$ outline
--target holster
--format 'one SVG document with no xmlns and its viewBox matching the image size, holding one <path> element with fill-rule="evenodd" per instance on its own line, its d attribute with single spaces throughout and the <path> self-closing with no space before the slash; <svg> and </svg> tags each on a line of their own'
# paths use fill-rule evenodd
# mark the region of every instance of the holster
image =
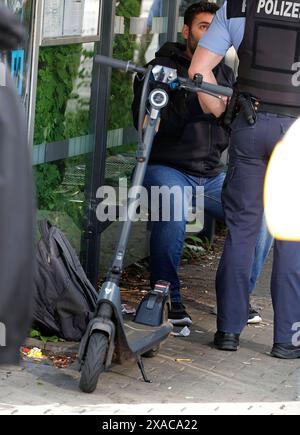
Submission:
<svg viewBox="0 0 300 435">
<path fill-rule="evenodd" d="M 243 113 L 246 120 L 249 125 L 254 125 L 256 122 L 256 112 L 255 108 L 258 103 L 256 99 L 249 95 L 239 93 L 238 89 L 235 89 L 232 97 L 229 103 L 226 111 L 223 118 L 223 125 L 228 129 L 236 117 L 238 113 Z"/>
</svg>

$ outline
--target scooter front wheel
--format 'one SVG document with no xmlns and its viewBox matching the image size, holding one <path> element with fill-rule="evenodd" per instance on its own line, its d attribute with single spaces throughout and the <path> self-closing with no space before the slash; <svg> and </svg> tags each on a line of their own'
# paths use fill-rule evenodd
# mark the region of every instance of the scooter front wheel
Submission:
<svg viewBox="0 0 300 435">
<path fill-rule="evenodd" d="M 108 349 L 108 337 L 104 333 L 96 331 L 92 334 L 89 341 L 88 348 L 86 356 L 81 372 L 81 377 L 79 386 L 82 392 L 87 393 L 93 393 L 96 389 L 100 374 L 105 370 L 105 361 Z"/>
</svg>

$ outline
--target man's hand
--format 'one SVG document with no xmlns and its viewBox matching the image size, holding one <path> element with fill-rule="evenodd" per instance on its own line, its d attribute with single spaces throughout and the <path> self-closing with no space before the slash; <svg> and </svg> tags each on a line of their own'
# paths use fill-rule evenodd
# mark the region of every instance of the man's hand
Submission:
<svg viewBox="0 0 300 435">
<path fill-rule="evenodd" d="M 25 37 L 25 33 L 24 29 L 21 25 L 16 17 L 14 17 L 7 7 L 1 5 L 0 8 L 0 51 L 13 49 L 17 48 L 19 44 L 23 41 Z"/>
</svg>

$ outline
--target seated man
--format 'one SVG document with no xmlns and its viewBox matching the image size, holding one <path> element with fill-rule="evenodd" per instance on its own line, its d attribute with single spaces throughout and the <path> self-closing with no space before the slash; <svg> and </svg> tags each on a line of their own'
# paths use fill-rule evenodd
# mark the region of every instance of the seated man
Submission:
<svg viewBox="0 0 300 435">
<path fill-rule="evenodd" d="M 221 155 L 228 145 L 228 135 L 214 116 L 204 114 L 200 106 L 197 95 L 183 90 L 171 92 L 169 105 L 162 111 L 162 120 L 160 129 L 155 138 L 149 164 L 144 183 L 148 190 L 153 186 L 179 186 L 183 190 L 185 186 L 190 186 L 196 191 L 196 186 L 203 186 L 205 211 L 217 219 L 224 220 L 223 210 L 221 202 L 221 193 L 225 177 L 224 166 L 221 161 Z M 186 220 L 178 221 L 172 218 L 170 222 L 160 221 L 151 223 L 150 259 L 151 277 L 151 287 L 160 279 L 171 282 L 171 300 L 172 304 L 169 319 L 173 324 L 182 325 L 191 325 L 192 321 L 182 302 L 178 272 L 184 244 L 186 227 Z M 167 66 L 178 70 L 178 76 L 188 77 L 188 70 L 199 41 L 209 27 L 218 8 L 216 4 L 205 2 L 200 2 L 190 6 L 185 13 L 184 23 L 182 34 L 187 44 L 167 43 L 159 50 L 151 64 Z M 264 223 L 257 241 L 256 254 L 253 265 L 252 275 L 249 280 L 249 292 L 252 292 L 272 244 L 272 240 Z M 235 80 L 233 71 L 222 62 L 215 70 L 215 74 L 220 85 L 232 87 Z M 138 124 L 138 115 L 140 99 L 143 82 L 141 77 L 136 77 L 134 85 L 135 98 L 133 104 L 133 112 L 136 128 Z M 249 323 L 261 320 L 258 314 L 250 306 Z"/>
</svg>

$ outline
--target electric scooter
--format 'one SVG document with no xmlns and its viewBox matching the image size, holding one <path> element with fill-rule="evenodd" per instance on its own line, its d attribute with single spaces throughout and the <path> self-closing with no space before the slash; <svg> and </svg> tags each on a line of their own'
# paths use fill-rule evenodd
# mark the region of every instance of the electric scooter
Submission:
<svg viewBox="0 0 300 435">
<path fill-rule="evenodd" d="M 158 353 L 161 343 L 166 340 L 172 331 L 172 326 L 168 321 L 169 291 L 169 282 L 159 281 L 154 288 L 144 298 L 137 309 L 135 319 L 128 321 L 123 319 L 119 284 L 121 278 L 126 250 L 136 209 L 135 204 L 136 199 L 128 199 L 127 218 L 123 225 L 119 241 L 115 252 L 113 261 L 105 282 L 99 293 L 95 317 L 89 324 L 80 346 L 79 359 L 81 375 L 79 388 L 86 393 L 95 392 L 100 374 L 111 367 L 113 359 L 120 363 L 127 357 L 134 357 L 142 374 L 144 382 L 151 382 L 146 375 L 142 357 L 153 357 Z M 141 99 L 139 118 L 138 146 L 136 158 L 137 162 L 132 184 L 135 189 L 137 197 L 143 183 L 155 135 L 159 127 L 161 110 L 166 107 L 169 101 L 168 90 L 183 89 L 193 92 L 204 92 L 219 98 L 221 94 L 229 97 L 233 94 L 230 88 L 204 83 L 201 75 L 197 75 L 193 80 L 178 78 L 176 70 L 161 66 L 150 66 L 146 69 L 138 67 L 130 62 L 126 62 L 98 55 L 94 58 L 96 63 L 128 72 L 136 72 L 144 75 L 144 84 Z M 149 95 L 149 81 L 157 83 Z M 149 109 L 145 109 L 149 100 Z"/>
</svg>

